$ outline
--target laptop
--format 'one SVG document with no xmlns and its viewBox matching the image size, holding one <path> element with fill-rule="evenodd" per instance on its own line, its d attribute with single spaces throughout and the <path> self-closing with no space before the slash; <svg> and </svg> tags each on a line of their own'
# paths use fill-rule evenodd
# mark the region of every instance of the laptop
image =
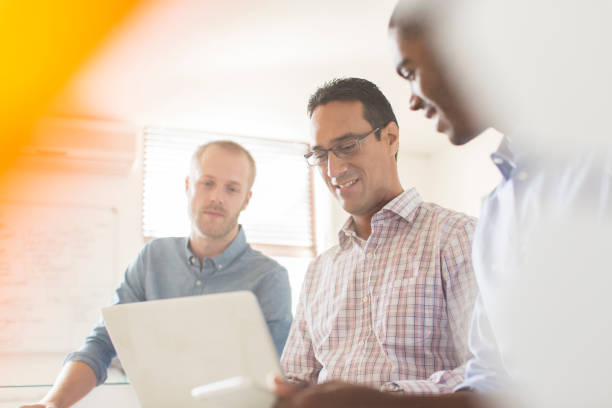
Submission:
<svg viewBox="0 0 612 408">
<path fill-rule="evenodd" d="M 270 373 L 281 374 L 278 357 L 262 313 L 255 296 L 249 291 L 232 292 L 116 305 L 103 308 L 102 312 L 107 329 L 120 360 L 143 408 L 167 408 L 171 407 L 194 408 L 211 408 L 220 406 L 212 399 L 207 399 L 200 394 L 198 400 L 192 396 L 191 390 L 200 386 L 238 377 L 259 389 L 265 388 L 266 375 Z"/>
</svg>

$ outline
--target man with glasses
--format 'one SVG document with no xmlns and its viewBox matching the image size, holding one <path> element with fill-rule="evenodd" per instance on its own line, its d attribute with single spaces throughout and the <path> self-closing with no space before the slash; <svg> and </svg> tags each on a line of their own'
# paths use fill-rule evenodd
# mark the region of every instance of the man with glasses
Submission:
<svg viewBox="0 0 612 408">
<path fill-rule="evenodd" d="M 474 356 L 467 365 L 466 378 L 453 394 L 418 396 L 383 393 L 371 388 L 335 381 L 298 391 L 277 380 L 276 393 L 290 396 L 279 403 L 278 408 L 372 407 L 471 408 L 516 406 L 521 407 L 610 407 L 611 326 L 610 321 L 610 232 L 612 228 L 612 159 L 608 116 L 599 114 L 598 109 L 609 110 L 610 81 L 610 57 L 602 51 L 609 36 L 610 6 L 606 3 L 555 2 L 555 9 L 539 2 L 399 1 L 390 20 L 389 30 L 397 73 L 410 83 L 410 108 L 422 111 L 453 144 L 466 144 L 491 125 L 510 134 L 491 158 L 503 179 L 484 201 L 474 243 L 474 262 L 480 291 L 473 316 L 469 342 Z"/>
<path fill-rule="evenodd" d="M 475 223 L 473 218 L 423 201 L 414 188 L 404 190 L 399 181 L 397 162 L 399 131 L 397 121 L 388 100 L 374 84 L 364 79 L 350 78 L 330 81 L 311 95 L 307 110 L 312 122 L 312 150 L 305 155 L 309 165 L 316 167 L 330 190 L 350 216 L 339 233 L 339 243 L 316 258 L 311 264 L 306 275 L 295 318 L 281 361 L 283 372 L 292 384 L 276 379 L 276 393 L 286 398 L 305 385 L 337 379 L 353 383 L 365 384 L 387 391 L 434 394 L 449 392 L 463 379 L 464 363 L 468 359 L 467 332 L 476 292 L 471 259 L 471 244 Z"/>
</svg>

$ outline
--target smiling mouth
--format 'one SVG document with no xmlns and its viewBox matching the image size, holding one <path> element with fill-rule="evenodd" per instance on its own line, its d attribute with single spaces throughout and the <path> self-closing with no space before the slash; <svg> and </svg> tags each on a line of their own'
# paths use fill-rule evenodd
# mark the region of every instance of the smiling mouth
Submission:
<svg viewBox="0 0 612 408">
<path fill-rule="evenodd" d="M 339 190 L 345 189 L 355 184 L 359 179 L 357 178 L 350 180 L 340 184 L 334 184 L 334 187 L 337 189 L 341 189 Z"/>
</svg>

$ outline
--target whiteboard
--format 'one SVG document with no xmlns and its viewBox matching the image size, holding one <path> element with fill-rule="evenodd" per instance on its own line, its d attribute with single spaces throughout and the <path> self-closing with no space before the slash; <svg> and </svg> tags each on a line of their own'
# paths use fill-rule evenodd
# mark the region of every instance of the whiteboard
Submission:
<svg viewBox="0 0 612 408">
<path fill-rule="evenodd" d="M 66 353 L 79 347 L 83 340 L 100 317 L 100 308 L 109 303 L 112 297 L 117 275 L 117 210 L 113 208 L 103 208 L 50 204 L 18 203 L 0 203 L 0 354 L 52 352 Z"/>
</svg>

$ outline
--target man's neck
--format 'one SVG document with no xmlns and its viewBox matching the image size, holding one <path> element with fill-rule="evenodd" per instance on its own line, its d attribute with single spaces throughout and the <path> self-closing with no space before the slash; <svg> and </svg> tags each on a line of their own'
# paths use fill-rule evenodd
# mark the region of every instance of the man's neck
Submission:
<svg viewBox="0 0 612 408">
<path fill-rule="evenodd" d="M 352 215 L 353 220 L 355 224 L 355 229 L 358 236 L 366 241 L 368 239 L 371 233 L 371 220 L 373 213 L 368 215 Z"/>
<path fill-rule="evenodd" d="M 196 256 L 201 260 L 207 257 L 214 257 L 223 253 L 233 241 L 237 235 L 239 230 L 238 224 L 236 227 L 223 237 L 215 238 L 206 237 L 192 231 L 190 238 L 190 243 L 191 249 Z"/>
<path fill-rule="evenodd" d="M 372 211 L 366 214 L 361 214 L 357 215 L 353 214 L 351 215 L 355 224 L 355 229 L 358 236 L 362 239 L 367 240 L 371 234 L 371 220 L 374 215 L 382 209 L 386 205 L 398 196 L 404 192 L 400 185 L 393 193 L 389 194 L 389 199 L 382 202 Z"/>
</svg>

